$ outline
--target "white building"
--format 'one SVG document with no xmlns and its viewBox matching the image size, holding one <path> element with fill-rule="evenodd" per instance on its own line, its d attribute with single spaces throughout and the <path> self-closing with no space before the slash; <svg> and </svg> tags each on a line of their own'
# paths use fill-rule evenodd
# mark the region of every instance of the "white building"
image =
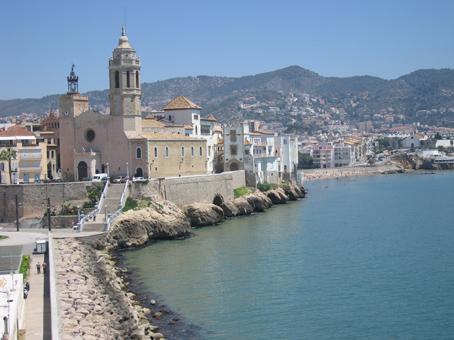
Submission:
<svg viewBox="0 0 454 340">
<path fill-rule="evenodd" d="M 298 160 L 298 141 L 297 137 L 286 135 L 278 135 L 270 131 L 263 129 L 260 121 L 249 120 L 235 125 L 228 125 L 224 127 L 224 171 L 231 171 L 241 169 L 246 170 L 247 182 L 251 185 L 260 182 L 277 183 L 282 180 L 295 179 Z"/>
<path fill-rule="evenodd" d="M 437 140 L 436 143 L 435 147 L 438 148 L 438 147 L 449 148 L 454 148 L 454 140 L 450 139 L 445 139 L 441 140 Z"/>
<path fill-rule="evenodd" d="M 0 334 L 4 335 L 5 329 L 5 323 L 3 317 L 7 317 L 6 325 L 8 326 L 9 339 L 18 339 L 18 330 L 23 328 L 24 310 L 23 287 L 23 278 L 22 274 L 4 274 L 0 276 L 0 309 L 2 317 L 0 321 Z"/>
</svg>

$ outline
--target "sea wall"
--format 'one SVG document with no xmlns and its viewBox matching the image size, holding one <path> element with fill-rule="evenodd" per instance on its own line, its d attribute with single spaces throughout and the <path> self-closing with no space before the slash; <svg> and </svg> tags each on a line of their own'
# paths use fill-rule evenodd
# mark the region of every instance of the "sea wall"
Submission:
<svg viewBox="0 0 454 340">
<path fill-rule="evenodd" d="M 159 200 L 168 200 L 181 207 L 195 202 L 212 203 L 215 196 L 219 194 L 226 200 L 233 200 L 233 189 L 244 186 L 245 184 L 245 174 L 243 170 L 238 171 L 226 172 L 218 174 L 202 175 L 175 177 L 152 179 L 147 183 L 132 183 L 131 196 L 135 198 L 140 197 L 150 197 Z"/>
<path fill-rule="evenodd" d="M 58 207 L 63 201 L 70 200 L 84 200 L 86 197 L 86 187 L 91 185 L 91 182 L 73 182 L 69 183 L 28 184 L 16 185 L 0 185 L 0 222 L 11 222 L 15 220 L 16 215 L 15 197 L 17 194 L 19 206 L 18 208 L 19 218 L 26 217 L 42 217 L 47 208 L 47 196 L 52 200 L 50 202 L 52 207 Z"/>
</svg>

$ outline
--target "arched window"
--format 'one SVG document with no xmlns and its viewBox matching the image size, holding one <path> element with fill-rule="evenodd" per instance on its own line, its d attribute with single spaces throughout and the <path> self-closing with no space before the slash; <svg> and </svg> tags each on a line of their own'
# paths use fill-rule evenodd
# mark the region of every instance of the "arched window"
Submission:
<svg viewBox="0 0 454 340">
<path fill-rule="evenodd" d="M 130 88 L 130 73 L 128 70 L 126 73 L 126 82 L 127 84 L 126 83 L 127 88 Z"/>
<path fill-rule="evenodd" d="M 142 168 L 137 168 L 136 170 L 135 177 L 143 177 L 143 172 Z"/>
<path fill-rule="evenodd" d="M 199 155 L 202 156 L 203 155 L 202 146 L 200 146 L 199 149 Z"/>
<path fill-rule="evenodd" d="M 169 150 L 168 146 L 165 146 L 165 157 L 167 158 L 169 155 Z"/>
<path fill-rule="evenodd" d="M 119 71 L 115 71 L 115 88 L 119 88 L 120 86 L 120 80 Z"/>
<path fill-rule="evenodd" d="M 195 147 L 191 146 L 191 156 L 194 156 L 194 148 Z"/>
<path fill-rule="evenodd" d="M 142 152 L 141 147 L 137 147 L 136 152 L 136 157 L 137 159 L 141 159 L 142 157 Z"/>
<path fill-rule="evenodd" d="M 154 148 L 154 157 L 157 158 L 158 156 L 158 148 L 156 145 Z"/>
<path fill-rule="evenodd" d="M 184 146 L 182 146 L 181 149 L 181 157 L 184 157 Z"/>
<path fill-rule="evenodd" d="M 140 71 L 136 71 L 136 88 L 140 88 L 139 72 Z"/>
</svg>

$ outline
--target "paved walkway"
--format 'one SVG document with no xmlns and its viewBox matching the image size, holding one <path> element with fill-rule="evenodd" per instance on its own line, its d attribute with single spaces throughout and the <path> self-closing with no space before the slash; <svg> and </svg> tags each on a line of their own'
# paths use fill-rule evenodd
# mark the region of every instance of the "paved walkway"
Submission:
<svg viewBox="0 0 454 340">
<path fill-rule="evenodd" d="M 44 260 L 44 255 L 40 254 L 36 254 L 31 257 L 32 261 L 31 262 L 30 274 L 27 281 L 30 283 L 30 291 L 28 297 L 25 301 L 24 327 L 26 331 L 26 339 L 47 340 L 51 338 L 50 316 L 49 285 L 48 275 L 44 275 L 41 269 L 41 274 L 37 274 L 36 265 L 38 262 L 42 264 Z"/>
</svg>

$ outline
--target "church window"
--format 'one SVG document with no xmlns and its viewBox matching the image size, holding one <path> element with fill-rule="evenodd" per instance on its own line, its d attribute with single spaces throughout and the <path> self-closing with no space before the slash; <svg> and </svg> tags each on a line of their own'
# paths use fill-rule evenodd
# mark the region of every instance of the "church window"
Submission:
<svg viewBox="0 0 454 340">
<path fill-rule="evenodd" d="M 119 88 L 120 86 L 120 78 L 119 71 L 115 71 L 115 88 Z"/>
<path fill-rule="evenodd" d="M 128 70 L 126 73 L 126 82 L 127 84 L 126 83 L 127 88 L 130 88 L 130 73 Z"/>
<path fill-rule="evenodd" d="M 195 135 L 199 134 L 198 133 L 198 128 L 196 124 L 195 129 Z"/>
<path fill-rule="evenodd" d="M 140 86 L 139 73 L 140 72 L 136 71 L 136 88 L 140 88 Z"/>
<path fill-rule="evenodd" d="M 181 157 L 184 157 L 185 153 L 184 146 L 182 146 L 181 149 Z"/>
<path fill-rule="evenodd" d="M 230 142 L 235 142 L 237 141 L 236 130 L 230 130 Z"/>
<path fill-rule="evenodd" d="M 165 148 L 165 157 L 167 158 L 169 155 L 169 148 L 167 145 Z"/>
<path fill-rule="evenodd" d="M 137 147 L 136 152 L 136 157 L 137 159 L 141 159 L 142 157 L 142 152 L 141 147 Z"/>
<path fill-rule="evenodd" d="M 236 156 L 237 154 L 237 145 L 230 145 L 230 152 L 232 156 Z"/>
<path fill-rule="evenodd" d="M 195 147 L 191 146 L 191 155 L 194 156 L 194 148 Z"/>
<path fill-rule="evenodd" d="M 95 138 L 95 134 L 94 130 L 90 129 L 88 129 L 85 134 L 85 138 L 87 142 L 92 142 Z"/>
<path fill-rule="evenodd" d="M 156 145 L 154 148 L 154 157 L 157 158 L 158 156 L 158 148 Z"/>
<path fill-rule="evenodd" d="M 201 145 L 199 148 L 199 155 L 202 156 L 203 154 L 203 150 Z"/>
</svg>

